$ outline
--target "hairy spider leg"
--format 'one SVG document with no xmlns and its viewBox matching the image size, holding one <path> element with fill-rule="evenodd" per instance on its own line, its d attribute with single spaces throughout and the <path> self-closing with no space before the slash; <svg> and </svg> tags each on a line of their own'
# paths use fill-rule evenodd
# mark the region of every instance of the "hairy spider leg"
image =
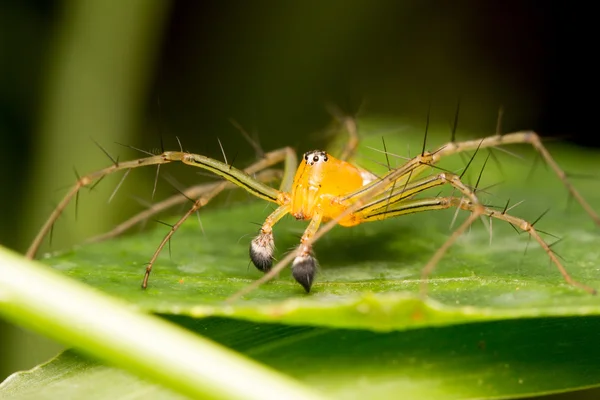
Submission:
<svg viewBox="0 0 600 400">
<path fill-rule="evenodd" d="M 362 207 L 355 212 L 357 223 L 367 222 L 386 219 L 390 217 L 390 212 L 394 211 L 396 207 L 399 207 L 404 199 L 409 199 L 419 193 L 437 186 L 448 184 L 459 190 L 465 196 L 471 199 L 472 203 L 475 205 L 481 204 L 474 192 L 466 185 L 461 180 L 460 176 L 447 172 L 443 172 L 437 174 L 410 182 L 402 188 L 396 190 L 390 193 L 387 199 L 378 199 L 371 202 Z M 422 211 L 418 208 L 415 212 Z M 391 215 L 396 217 L 396 214 Z"/>
<path fill-rule="evenodd" d="M 582 289 L 592 294 L 596 294 L 596 290 L 573 279 L 550 247 L 541 237 L 533 224 L 521 218 L 510 215 L 504 211 L 500 212 L 491 208 L 473 203 L 470 199 L 451 197 L 439 197 L 402 200 L 385 210 L 379 209 L 374 210 L 369 214 L 365 215 L 365 220 L 380 220 L 418 212 L 447 209 L 453 207 L 472 212 L 471 216 L 457 229 L 453 233 L 443 246 L 439 248 L 422 270 L 421 277 L 422 281 L 421 292 L 425 295 L 427 288 L 426 283 L 435 266 L 447 250 L 454 242 L 479 216 L 483 215 L 504 221 L 531 235 L 548 255 L 551 260 L 556 266 L 566 282 L 571 285 Z"/>
<path fill-rule="evenodd" d="M 83 187 L 89 186 L 97 182 L 106 176 L 119 171 L 126 171 L 144 166 L 159 165 L 175 162 L 180 162 L 197 166 L 210 171 L 224 178 L 237 186 L 245 188 L 252 193 L 264 199 L 276 202 L 280 192 L 273 188 L 257 181 L 242 171 L 224 163 L 207 157 L 185 152 L 167 151 L 162 154 L 129 161 L 115 163 L 109 167 L 94 172 L 79 178 L 53 211 L 36 236 L 26 253 L 26 257 L 33 259 L 43 240 L 69 203 Z M 286 168 L 295 163 L 295 153 L 290 147 L 267 153 L 265 159 L 257 163 L 268 167 L 284 160 Z M 292 178 L 284 177 L 281 185 L 291 185 Z M 289 162 L 286 158 L 292 158 Z"/>
<path fill-rule="evenodd" d="M 576 199 L 596 224 L 600 224 L 600 218 L 572 185 L 565 174 L 552 157 L 545 147 L 536 133 L 531 131 L 522 131 L 503 135 L 498 134 L 481 139 L 446 143 L 433 152 L 424 152 L 408 161 L 403 165 L 390 171 L 378 179 L 343 197 L 332 200 L 346 209 L 328 222 L 306 241 L 303 245 L 310 246 L 336 225 L 356 225 L 348 222 L 360 218 L 353 214 L 368 205 L 372 199 L 380 200 L 386 196 L 391 196 L 386 192 L 392 188 L 403 188 L 411 180 L 430 168 L 441 159 L 448 156 L 466 151 L 489 147 L 495 147 L 508 144 L 531 144 L 542 156 L 551 167 L 572 196 Z M 477 204 L 470 210 L 472 214 L 453 234 L 448 240 L 434 255 L 424 269 L 428 275 L 454 241 L 484 212 L 480 209 L 481 205 Z M 235 293 L 226 300 L 231 302 L 249 293 L 262 284 L 272 279 L 296 257 L 296 253 L 290 253 L 279 261 L 271 270 L 262 277 L 251 284 Z M 567 282 L 582 288 L 592 294 L 596 291 L 571 279 L 554 254 L 550 250 L 549 255 Z M 524 229 L 533 236 L 544 249 L 549 248 L 529 223 L 531 228 Z M 497 213 L 491 217 L 499 218 Z"/>
<path fill-rule="evenodd" d="M 348 140 L 345 145 L 344 148 L 338 158 L 341 160 L 346 161 L 350 160 L 355 154 L 358 147 L 359 141 L 359 136 L 357 131 L 357 127 L 356 120 L 351 117 L 340 115 L 335 116 L 341 124 L 342 123 L 348 133 Z"/>
<path fill-rule="evenodd" d="M 149 205 L 147 209 L 122 222 L 111 230 L 105 233 L 90 238 L 85 241 L 87 243 L 94 243 L 106 240 L 117 236 L 125 232 L 140 223 L 147 221 L 149 218 L 177 205 L 204 196 L 207 203 L 220 192 L 215 188 L 223 186 L 222 190 L 229 190 L 238 188 L 237 186 L 228 181 L 217 181 L 219 182 L 204 183 L 187 188 L 181 192 L 171 196 L 164 200 Z M 283 176 L 283 171 L 278 169 L 267 169 L 257 172 L 249 172 L 250 168 L 246 168 L 245 172 L 254 176 L 256 180 L 265 183 L 281 179 Z M 213 193 L 216 189 L 217 193 Z"/>
<path fill-rule="evenodd" d="M 484 148 L 501 146 L 509 144 L 529 144 L 541 155 L 544 160 L 551 168 L 566 188 L 571 196 L 579 203 L 584 210 L 592 219 L 596 225 L 600 225 L 600 217 L 595 211 L 571 183 L 566 174 L 560 167 L 543 144 L 538 134 L 532 131 L 520 131 L 514 133 L 490 136 L 483 139 L 470 140 L 461 142 L 452 142 L 442 146 L 437 150 L 433 152 L 435 163 L 441 158 L 462 152 L 475 149 L 478 147 Z"/>
<path fill-rule="evenodd" d="M 155 251 L 146 267 L 142 285 L 143 289 L 147 288 L 149 278 L 152 268 L 160 253 L 175 232 L 188 217 L 204 206 L 214 197 L 226 188 L 226 184 L 230 182 L 235 185 L 244 189 L 256 196 L 278 204 L 284 204 L 288 202 L 288 194 L 273 188 L 253 178 L 244 171 L 239 170 L 229 165 L 206 157 L 193 154 L 189 154 L 181 159 L 183 163 L 210 170 L 212 172 L 225 178 L 228 182 L 224 182 L 206 195 L 197 199 L 192 206 L 169 230 Z M 279 151 L 268 153 L 265 158 L 270 162 L 262 162 L 261 166 L 264 168 L 285 160 L 284 175 L 282 182 L 282 187 L 289 185 L 290 180 L 289 176 L 291 171 L 290 167 L 297 163 L 295 153 L 291 148 L 287 147 Z M 251 171 L 257 168 L 253 166 L 246 169 Z"/>
<path fill-rule="evenodd" d="M 472 201 L 477 197 L 465 184 L 456 185 L 461 181 L 459 177 L 453 174 L 442 173 L 412 182 L 398 194 L 393 193 L 389 196 L 390 202 L 383 205 L 381 200 L 375 201 L 356 211 L 361 214 L 364 222 L 376 220 L 381 220 L 406 214 L 450 208 L 455 207 L 472 212 L 470 218 L 465 221 L 461 227 L 457 228 L 446 242 L 434 255 L 423 269 L 422 274 L 423 281 L 421 290 L 424 295 L 426 291 L 426 284 L 427 278 L 431 273 L 439 260 L 455 240 L 481 215 L 502 220 L 509 223 L 527 233 L 536 240 L 555 265 L 567 283 L 596 295 L 596 290 L 571 278 L 566 269 L 560 262 L 550 247 L 541 237 L 532 224 L 525 220 L 508 214 L 504 211 L 500 212 Z M 449 183 L 459 189 L 468 199 L 453 197 L 441 197 L 422 199 L 411 199 L 409 198 L 420 192 L 445 183 Z"/>
<path fill-rule="evenodd" d="M 88 186 L 108 175 L 120 171 L 126 171 L 135 168 L 150 165 L 159 165 L 181 160 L 181 153 L 173 152 L 166 152 L 159 155 L 143 158 L 136 160 L 115 163 L 109 167 L 94 172 L 80 178 L 77 181 L 71 188 L 53 211 L 40 230 L 29 247 L 26 253 L 27 258 L 34 258 L 43 240 L 69 203 L 77 194 L 81 188 Z"/>
</svg>

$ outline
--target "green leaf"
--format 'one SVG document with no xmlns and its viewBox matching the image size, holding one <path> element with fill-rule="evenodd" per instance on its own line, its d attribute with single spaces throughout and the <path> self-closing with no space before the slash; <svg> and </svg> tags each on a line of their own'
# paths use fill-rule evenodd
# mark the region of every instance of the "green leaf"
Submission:
<svg viewBox="0 0 600 400">
<path fill-rule="evenodd" d="M 67 351 L 46 363 L 38 366 L 31 370 L 14 374 L 5 380 L 0 386 L 0 395 L 7 398 L 16 399 L 47 399 L 70 398 L 84 398 L 92 400 L 113 398 L 144 399 L 187 399 L 189 398 L 137 377 L 117 368 L 106 366 L 71 351 Z"/>
<path fill-rule="evenodd" d="M 592 344 L 600 325 L 600 318 L 548 318 L 536 320 L 517 320 L 421 329 L 405 332 L 380 333 L 362 330 L 331 329 L 307 326 L 288 326 L 277 324 L 261 324 L 218 318 L 195 320 L 185 317 L 173 317 L 175 321 L 196 332 L 218 341 L 275 369 L 295 377 L 313 388 L 338 399 L 393 398 L 400 392 L 405 399 L 512 398 L 598 385 L 600 348 Z M 121 398 L 142 399 L 181 398 L 173 393 L 117 369 L 101 365 L 67 351 L 51 362 L 29 372 L 17 374 L 0 386 L 0 395 L 18 399 L 88 398 L 93 399 Z"/>
<path fill-rule="evenodd" d="M 429 282 L 429 298 L 423 302 L 418 295 L 421 269 L 448 237 L 454 210 L 428 212 L 347 228 L 337 227 L 315 245 L 321 268 L 312 292 L 307 296 L 286 271 L 275 281 L 261 287 L 233 305 L 225 304 L 223 300 L 261 275 L 249 264 L 247 246 L 257 228 L 250 223 L 261 223 L 272 208 L 259 201 L 246 205 L 235 204 L 211 210 L 209 205 L 202 213 L 203 234 L 195 218 L 187 221 L 171 240 L 171 257 L 165 248 L 155 265 L 147 291 L 139 290 L 144 268 L 168 228 L 163 227 L 146 232 L 76 249 L 45 260 L 48 264 L 70 276 L 155 313 L 188 315 L 193 317 L 224 316 L 253 320 L 376 330 L 386 330 L 522 317 L 588 315 L 600 315 L 600 299 L 567 284 L 539 246 L 524 233 L 519 235 L 506 223 L 494 219 L 491 245 L 488 229 L 479 222 L 454 245 L 438 265 Z M 526 201 L 509 212 L 533 222 L 546 210 L 551 210 L 534 226 L 556 236 L 544 235 L 551 244 L 558 237 L 565 239 L 554 246 L 573 278 L 600 289 L 600 250 L 597 245 L 600 235 L 589 216 L 574 201 L 567 209 L 567 191 L 551 170 L 540 167 L 528 178 L 535 153 L 528 145 L 516 145 L 507 149 L 523 156 L 518 158 L 497 150 L 484 171 L 479 193 L 484 201 L 503 209 L 509 198 L 511 206 L 524 199 Z M 385 156 L 370 147 L 380 148 L 383 134 L 389 152 L 404 155 L 409 144 L 413 155 L 421 148 L 422 135 L 396 122 L 379 120 L 360 123 L 364 138 L 357 160 L 381 171 L 386 162 Z M 565 170 L 574 175 L 598 175 L 600 160 L 597 153 L 550 142 L 549 150 Z M 288 217 L 274 229 L 279 256 L 295 246 L 306 224 Z M 595 179 L 581 179 L 574 184 L 595 210 L 600 211 L 600 186 Z M 475 184 L 486 155 L 482 149 L 463 178 L 468 183 Z M 428 149 L 441 145 L 448 136 L 443 130 L 433 130 L 428 139 Z M 467 161 L 455 156 L 439 165 L 453 171 L 460 171 Z M 404 162 L 392 156 L 390 163 L 394 166 Z M 466 212 L 460 212 L 459 221 L 466 218 Z M 498 158 L 500 166 L 491 161 Z"/>
</svg>

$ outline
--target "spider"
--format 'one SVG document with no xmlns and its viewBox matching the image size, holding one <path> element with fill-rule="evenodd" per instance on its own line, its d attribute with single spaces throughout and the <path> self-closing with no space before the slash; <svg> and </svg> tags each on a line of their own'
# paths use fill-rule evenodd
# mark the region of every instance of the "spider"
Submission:
<svg viewBox="0 0 600 400">
<path fill-rule="evenodd" d="M 573 279 L 531 223 L 507 213 L 508 205 L 501 211 L 482 205 L 474 189 L 464 183 L 461 176 L 443 170 L 423 177 L 424 172 L 429 171 L 443 158 L 463 152 L 512 144 L 524 143 L 532 145 L 554 171 L 570 193 L 599 226 L 600 218 L 570 183 L 534 131 L 523 131 L 506 134 L 497 134 L 477 140 L 455 141 L 453 132 L 451 141 L 430 152 L 425 150 L 427 127 L 422 152 L 399 167 L 391 169 L 380 177 L 348 161 L 354 153 L 359 143 L 355 119 L 344 117 L 341 121 L 350 136 L 339 158 L 321 150 L 307 151 L 298 164 L 295 151 L 287 147 L 264 154 L 260 160 L 242 171 L 222 161 L 183 151 L 166 151 L 160 154 L 125 162 L 113 161 L 113 165 L 80 178 L 57 206 L 39 232 L 25 255 L 30 258 L 34 257 L 43 239 L 71 200 L 76 196 L 81 188 L 91 185 L 107 175 L 123 170 L 127 173 L 137 167 L 179 162 L 207 170 L 225 179 L 219 183 L 199 185 L 160 203 L 117 227 L 111 232 L 96 239 L 114 236 L 147 217 L 172 205 L 184 198 L 196 198 L 193 207 L 171 227 L 147 265 L 141 286 L 146 289 L 152 268 L 161 250 L 181 224 L 223 190 L 239 187 L 259 198 L 274 203 L 278 206 L 264 221 L 257 236 L 250 243 L 249 256 L 256 268 L 265 273 L 263 277 L 233 296 L 237 298 L 276 276 L 290 261 L 293 278 L 309 293 L 314 282 L 318 264 L 313 251 L 313 243 L 337 224 L 348 228 L 366 222 L 382 220 L 412 213 L 453 208 L 469 211 L 470 215 L 436 252 L 422 270 L 423 291 L 428 276 L 450 246 L 479 217 L 486 216 L 507 222 L 527 233 L 544 249 L 567 283 L 594 294 L 594 289 Z M 309 221 L 296 250 L 289 254 L 273 267 L 274 249 L 273 226 L 288 213 L 296 219 Z M 423 191 L 443 185 L 452 186 L 460 195 L 456 196 L 413 198 Z M 269 186 L 266 182 L 277 177 L 281 178 L 280 189 Z M 283 174 L 269 168 L 281 162 L 285 164 Z"/>
</svg>

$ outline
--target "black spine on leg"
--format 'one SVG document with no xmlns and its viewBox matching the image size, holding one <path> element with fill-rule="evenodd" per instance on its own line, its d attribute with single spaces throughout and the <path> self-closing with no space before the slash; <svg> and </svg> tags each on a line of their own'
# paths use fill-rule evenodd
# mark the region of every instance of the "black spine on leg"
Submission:
<svg viewBox="0 0 600 400">
<path fill-rule="evenodd" d="M 292 274 L 296 281 L 309 293 L 315 277 L 317 269 L 316 263 L 316 259 L 308 254 L 307 256 L 297 257 L 294 261 L 292 265 Z"/>
</svg>

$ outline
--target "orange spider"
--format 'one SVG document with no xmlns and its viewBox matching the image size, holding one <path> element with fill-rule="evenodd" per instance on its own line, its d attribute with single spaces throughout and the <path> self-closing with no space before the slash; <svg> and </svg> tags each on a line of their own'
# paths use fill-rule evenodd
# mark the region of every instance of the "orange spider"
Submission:
<svg viewBox="0 0 600 400">
<path fill-rule="evenodd" d="M 441 172 L 425 177 L 420 177 L 442 158 L 465 151 L 516 143 L 529 143 L 536 149 L 563 182 L 569 191 L 596 223 L 600 225 L 600 218 L 573 187 L 541 142 L 536 133 L 527 131 L 491 136 L 481 139 L 447 143 L 432 152 L 425 151 L 396 168 L 379 177 L 346 161 L 353 153 L 358 143 L 355 120 L 345 119 L 344 124 L 351 137 L 339 159 L 321 150 L 307 151 L 298 167 L 295 152 L 288 147 L 264 154 L 263 159 L 243 170 L 207 157 L 182 151 L 170 151 L 129 162 L 116 162 L 111 166 L 80 178 L 51 215 L 28 250 L 27 255 L 33 258 L 43 238 L 69 202 L 81 188 L 119 170 L 128 170 L 147 165 L 158 165 L 177 161 L 213 172 L 227 181 L 195 187 L 184 192 L 184 196 L 197 198 L 193 207 L 174 225 L 158 247 L 146 268 L 142 286 L 146 288 L 152 267 L 161 250 L 183 221 L 226 188 L 239 187 L 260 198 L 277 204 L 278 208 L 266 218 L 257 237 L 251 241 L 249 252 L 252 263 L 266 275 L 240 294 L 275 276 L 290 260 L 293 277 L 308 293 L 313 285 L 318 263 L 311 251 L 315 240 L 337 224 L 348 227 L 365 222 L 381 220 L 406 214 L 454 207 L 469 211 L 471 215 L 438 250 L 424 268 L 422 274 L 424 281 L 451 244 L 480 216 L 484 215 L 505 221 L 528 233 L 541 245 L 567 282 L 593 294 L 595 290 L 572 279 L 548 245 L 528 221 L 482 205 L 473 190 L 462 182 L 460 176 L 447 172 Z M 282 260 L 273 268 L 274 250 L 273 226 L 287 213 L 297 219 L 310 221 L 295 252 Z M 460 196 L 413 198 L 417 194 L 439 185 L 450 185 L 460 192 Z M 285 169 L 279 190 L 264 183 L 270 166 L 285 161 Z M 103 237 L 112 236 L 138 221 L 173 204 L 173 200 L 169 199 L 125 223 Z M 321 222 L 331 221 L 320 230 Z"/>
</svg>

